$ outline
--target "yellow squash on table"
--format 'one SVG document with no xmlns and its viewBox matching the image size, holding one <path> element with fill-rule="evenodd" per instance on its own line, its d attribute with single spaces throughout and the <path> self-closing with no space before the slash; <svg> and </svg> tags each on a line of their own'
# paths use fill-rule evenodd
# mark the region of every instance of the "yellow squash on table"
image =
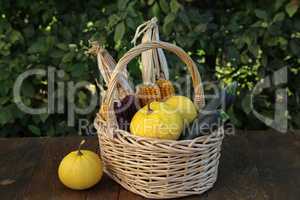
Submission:
<svg viewBox="0 0 300 200">
<path fill-rule="evenodd" d="M 103 174 L 103 169 L 101 160 L 97 154 L 91 151 L 87 150 L 81 150 L 81 146 L 86 142 L 83 140 L 80 145 L 78 150 L 72 152 L 65 156 L 61 162 L 58 169 L 58 175 L 61 182 L 66 186 L 72 189 L 81 190 L 89 188 L 93 186 L 98 183 L 101 179 Z"/>
<path fill-rule="evenodd" d="M 183 120 L 179 113 L 170 107 L 166 104 L 162 102 L 152 102 L 141 109 L 135 114 L 131 122 L 130 126 L 130 130 L 133 135 L 144 137 L 162 139 L 177 140 L 179 137 L 184 127 Z"/>
</svg>

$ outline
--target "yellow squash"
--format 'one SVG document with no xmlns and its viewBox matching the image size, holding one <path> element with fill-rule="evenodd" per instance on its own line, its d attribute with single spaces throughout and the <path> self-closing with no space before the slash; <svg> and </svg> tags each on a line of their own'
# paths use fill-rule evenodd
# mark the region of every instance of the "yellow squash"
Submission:
<svg viewBox="0 0 300 200">
<path fill-rule="evenodd" d="M 133 135 L 137 135 L 143 137 L 162 139 L 177 140 L 179 137 L 183 129 L 183 120 L 180 114 L 164 103 L 160 102 L 152 102 L 141 109 L 135 114 L 131 122 L 130 126 L 130 130 Z"/>
<path fill-rule="evenodd" d="M 171 97 L 165 101 L 165 103 L 174 109 L 178 111 L 186 122 L 189 123 L 193 121 L 196 118 L 197 114 L 197 110 L 193 102 L 188 98 L 184 96 L 173 96 Z"/>
<path fill-rule="evenodd" d="M 72 189 L 79 190 L 87 189 L 93 186 L 98 183 L 101 179 L 103 174 L 102 162 L 97 154 L 91 151 L 87 150 L 81 150 L 81 146 L 86 142 L 83 140 L 80 145 L 78 150 L 72 152 L 65 156 L 61 162 L 58 169 L 58 174 L 59 178 L 64 185 Z"/>
</svg>

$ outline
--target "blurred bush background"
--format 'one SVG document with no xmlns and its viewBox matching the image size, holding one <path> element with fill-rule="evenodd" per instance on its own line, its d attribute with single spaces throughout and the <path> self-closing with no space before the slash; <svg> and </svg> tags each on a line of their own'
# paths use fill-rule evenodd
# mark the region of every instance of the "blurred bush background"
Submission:
<svg viewBox="0 0 300 200">
<path fill-rule="evenodd" d="M 299 89 L 300 85 L 300 29 L 299 0 L 266 0 L 262 1 L 218 0 L 214 1 L 204 0 L 200 1 L 194 0 L 104 0 L 66 1 L 0 0 L 0 132 L 1 137 L 24 136 L 55 136 L 78 133 L 77 126 L 68 127 L 66 114 L 53 114 L 31 115 L 23 113 L 18 109 L 13 100 L 13 85 L 18 75 L 29 69 L 46 69 L 50 66 L 63 70 L 67 73 L 60 81 L 77 81 L 85 80 L 95 84 L 95 79 L 99 79 L 99 75 L 96 65 L 96 60 L 85 53 L 89 45 L 88 41 L 97 40 L 117 59 L 133 46 L 130 42 L 138 25 L 155 16 L 159 19 L 161 39 L 178 45 L 188 52 L 197 63 L 204 80 L 209 81 L 219 81 L 226 84 L 236 80 L 239 84 L 239 95 L 237 103 L 228 111 L 234 124 L 239 128 L 248 129 L 262 129 L 266 127 L 254 117 L 249 106 L 249 92 L 260 79 L 283 67 L 288 67 L 288 111 L 285 116 L 289 119 L 289 129 L 299 128 L 300 122 Z M 24 84 L 22 88 L 22 100 L 28 105 L 35 107 L 41 107 L 47 105 L 47 77 L 31 77 Z M 274 86 L 256 97 L 256 109 L 265 115 L 272 117 L 274 108 Z M 173 80 L 185 73 L 183 66 L 176 57 L 168 54 L 168 58 Z M 89 95 L 84 91 L 77 91 L 76 96 L 76 103 L 82 107 L 89 103 Z M 129 69 L 132 79 L 137 81 L 140 76 L 139 64 L 137 60 L 129 64 Z M 93 120 L 96 111 L 86 116 L 76 116 L 79 118 L 84 117 Z M 69 103 L 66 96 L 65 101 Z"/>
</svg>

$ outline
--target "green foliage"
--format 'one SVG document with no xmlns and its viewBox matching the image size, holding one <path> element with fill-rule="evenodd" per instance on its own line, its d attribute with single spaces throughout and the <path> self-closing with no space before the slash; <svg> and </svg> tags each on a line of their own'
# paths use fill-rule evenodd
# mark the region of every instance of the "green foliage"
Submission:
<svg viewBox="0 0 300 200">
<path fill-rule="evenodd" d="M 63 135 L 77 132 L 76 127 L 68 127 L 66 114 L 34 115 L 29 115 L 19 111 L 13 100 L 13 85 L 18 75 L 29 69 L 46 69 L 51 66 L 64 70 L 66 75 L 59 81 L 80 81 L 84 80 L 94 83 L 99 76 L 96 65 L 96 61 L 85 54 L 89 40 L 97 40 L 111 52 L 116 59 L 120 58 L 124 53 L 132 47 L 131 40 L 138 25 L 154 16 L 158 17 L 161 30 L 161 39 L 178 45 L 189 52 L 198 65 L 204 80 L 219 80 L 225 84 L 238 80 L 240 92 L 238 103 L 228 111 L 237 126 L 241 128 L 260 128 L 264 127 L 253 116 L 248 106 L 249 101 L 248 96 L 249 92 L 260 79 L 285 66 L 289 68 L 289 83 L 287 84 L 289 92 L 289 110 L 290 128 L 299 128 L 299 111 L 300 31 L 299 0 L 240 1 L 234 0 L 223 1 L 169 0 L 136 0 L 98 1 L 94 0 L 66 2 L 53 0 L 45 1 L 34 1 L 18 0 L 14 1 L 2 0 L 0 10 L 0 136 L 50 136 Z M 38 108 L 47 105 L 47 81 L 45 77 L 32 77 L 22 88 L 22 100 L 28 105 Z M 273 88 L 256 97 L 257 108 L 261 113 L 270 114 L 273 109 Z M 171 67 L 171 74 L 174 79 L 186 71 L 176 57 L 168 55 L 168 60 Z M 128 67 L 134 81 L 139 79 L 139 65 L 137 61 L 132 61 Z M 79 91 L 75 101 L 83 107 L 90 101 L 85 91 Z M 92 120 L 96 113 L 92 113 L 86 117 Z"/>
</svg>

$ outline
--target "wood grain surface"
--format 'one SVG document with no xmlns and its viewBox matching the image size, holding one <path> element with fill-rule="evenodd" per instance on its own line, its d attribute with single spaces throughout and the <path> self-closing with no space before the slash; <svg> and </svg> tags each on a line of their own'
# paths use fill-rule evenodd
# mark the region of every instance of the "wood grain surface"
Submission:
<svg viewBox="0 0 300 200">
<path fill-rule="evenodd" d="M 272 131 L 239 131 L 237 135 L 233 136 L 226 136 L 222 149 L 222 154 L 219 169 L 219 176 L 214 188 L 202 195 L 186 197 L 180 199 L 189 200 L 282 200 L 300 200 L 300 132 L 283 134 Z M 100 183 L 88 190 L 82 191 L 76 191 L 68 189 L 61 184 L 57 176 L 57 170 L 60 160 L 69 152 L 76 149 L 82 137 L 58 137 L 56 138 L 20 138 L 0 139 L 0 200 L 7 200 L 15 199 L 38 200 L 46 199 L 57 200 L 63 199 L 82 200 L 111 200 L 119 199 L 122 200 L 141 200 L 145 199 L 124 189 L 105 175 Z M 87 137 L 86 148 L 95 151 L 99 152 L 98 142 L 95 136 Z"/>
</svg>

